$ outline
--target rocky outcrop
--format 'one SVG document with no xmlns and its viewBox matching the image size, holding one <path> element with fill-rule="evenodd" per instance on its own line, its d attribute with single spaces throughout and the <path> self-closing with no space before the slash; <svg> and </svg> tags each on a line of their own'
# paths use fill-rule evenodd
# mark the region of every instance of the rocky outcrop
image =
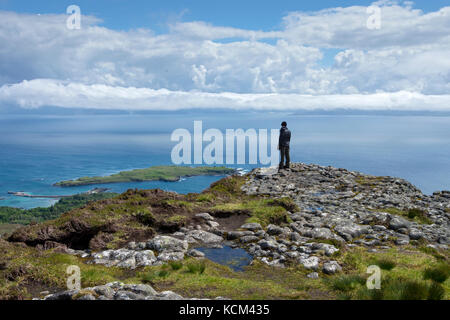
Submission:
<svg viewBox="0 0 450 320">
<path fill-rule="evenodd" d="M 273 168 L 255 169 L 248 176 L 248 180 L 241 190 L 250 195 L 264 194 L 273 197 L 291 197 L 301 210 L 291 214 L 292 223 L 289 227 L 301 236 L 311 239 L 327 239 L 368 246 L 384 245 L 396 240 L 398 245 L 408 244 L 412 240 L 424 240 L 438 247 L 445 247 L 450 242 L 450 191 L 435 192 L 432 196 L 427 196 L 407 181 L 397 178 L 372 176 L 337 168 L 303 164 L 293 164 L 289 170 L 278 171 Z M 426 224 L 391 213 L 394 207 L 399 213 L 414 209 L 423 214 Z"/>
<path fill-rule="evenodd" d="M 198 300 L 193 298 L 189 299 L 181 296 L 171 291 L 156 292 L 150 285 L 142 284 L 124 284 L 120 282 L 113 282 L 103 285 L 94 287 L 84 288 L 80 290 L 69 290 L 47 295 L 41 300 Z M 215 300 L 223 300 L 226 298 L 218 297 Z"/>
</svg>

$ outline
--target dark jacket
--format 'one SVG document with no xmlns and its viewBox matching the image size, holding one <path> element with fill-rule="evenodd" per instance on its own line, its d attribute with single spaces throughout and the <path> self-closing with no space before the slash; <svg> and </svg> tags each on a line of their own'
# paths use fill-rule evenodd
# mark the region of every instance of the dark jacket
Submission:
<svg viewBox="0 0 450 320">
<path fill-rule="evenodd" d="M 290 145 L 291 134 L 290 130 L 286 127 L 282 127 L 280 130 L 279 141 L 279 147 L 289 147 Z"/>
</svg>

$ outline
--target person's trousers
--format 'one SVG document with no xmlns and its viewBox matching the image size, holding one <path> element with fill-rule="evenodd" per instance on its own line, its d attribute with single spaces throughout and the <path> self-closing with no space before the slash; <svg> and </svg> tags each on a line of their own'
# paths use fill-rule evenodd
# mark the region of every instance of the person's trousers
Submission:
<svg viewBox="0 0 450 320">
<path fill-rule="evenodd" d="M 290 161 L 290 151 L 288 146 L 286 147 L 280 147 L 280 154 L 281 160 L 279 166 L 279 168 L 289 167 Z M 284 166 L 284 162 L 286 160 L 285 164 Z"/>
</svg>

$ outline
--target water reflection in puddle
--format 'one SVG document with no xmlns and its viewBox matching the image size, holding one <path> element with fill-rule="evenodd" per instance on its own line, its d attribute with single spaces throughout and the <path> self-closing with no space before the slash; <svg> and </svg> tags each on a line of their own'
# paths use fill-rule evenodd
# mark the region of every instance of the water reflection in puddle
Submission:
<svg viewBox="0 0 450 320">
<path fill-rule="evenodd" d="M 243 271 L 243 268 L 251 263 L 253 257 L 247 253 L 244 249 L 238 248 L 232 248 L 228 246 L 225 246 L 221 248 L 195 248 L 204 253 L 206 258 L 210 260 L 219 264 L 224 265 L 229 267 L 235 271 Z"/>
</svg>

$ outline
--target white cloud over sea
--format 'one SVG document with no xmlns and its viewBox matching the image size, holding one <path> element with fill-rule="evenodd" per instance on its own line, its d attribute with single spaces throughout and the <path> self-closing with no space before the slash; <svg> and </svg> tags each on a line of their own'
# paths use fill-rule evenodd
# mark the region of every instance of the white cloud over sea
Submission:
<svg viewBox="0 0 450 320">
<path fill-rule="evenodd" d="M 246 30 L 223 26 L 216 26 L 202 21 L 180 22 L 171 25 L 167 34 L 156 34 L 150 30 L 117 31 L 102 27 L 99 18 L 83 16 L 81 30 L 66 29 L 66 15 L 35 15 L 0 11 L 0 104 L 15 105 L 25 108 L 47 106 L 88 108 L 148 110 L 171 110 L 195 108 L 270 109 L 292 110 L 299 109 L 327 109 L 346 108 L 370 110 L 417 110 L 450 111 L 450 6 L 428 14 L 413 8 L 410 2 L 400 3 L 383 1 L 377 3 L 381 8 L 381 30 L 370 30 L 365 26 L 369 15 L 366 7 L 331 8 L 316 12 L 292 12 L 287 14 L 273 31 Z"/>
</svg>

